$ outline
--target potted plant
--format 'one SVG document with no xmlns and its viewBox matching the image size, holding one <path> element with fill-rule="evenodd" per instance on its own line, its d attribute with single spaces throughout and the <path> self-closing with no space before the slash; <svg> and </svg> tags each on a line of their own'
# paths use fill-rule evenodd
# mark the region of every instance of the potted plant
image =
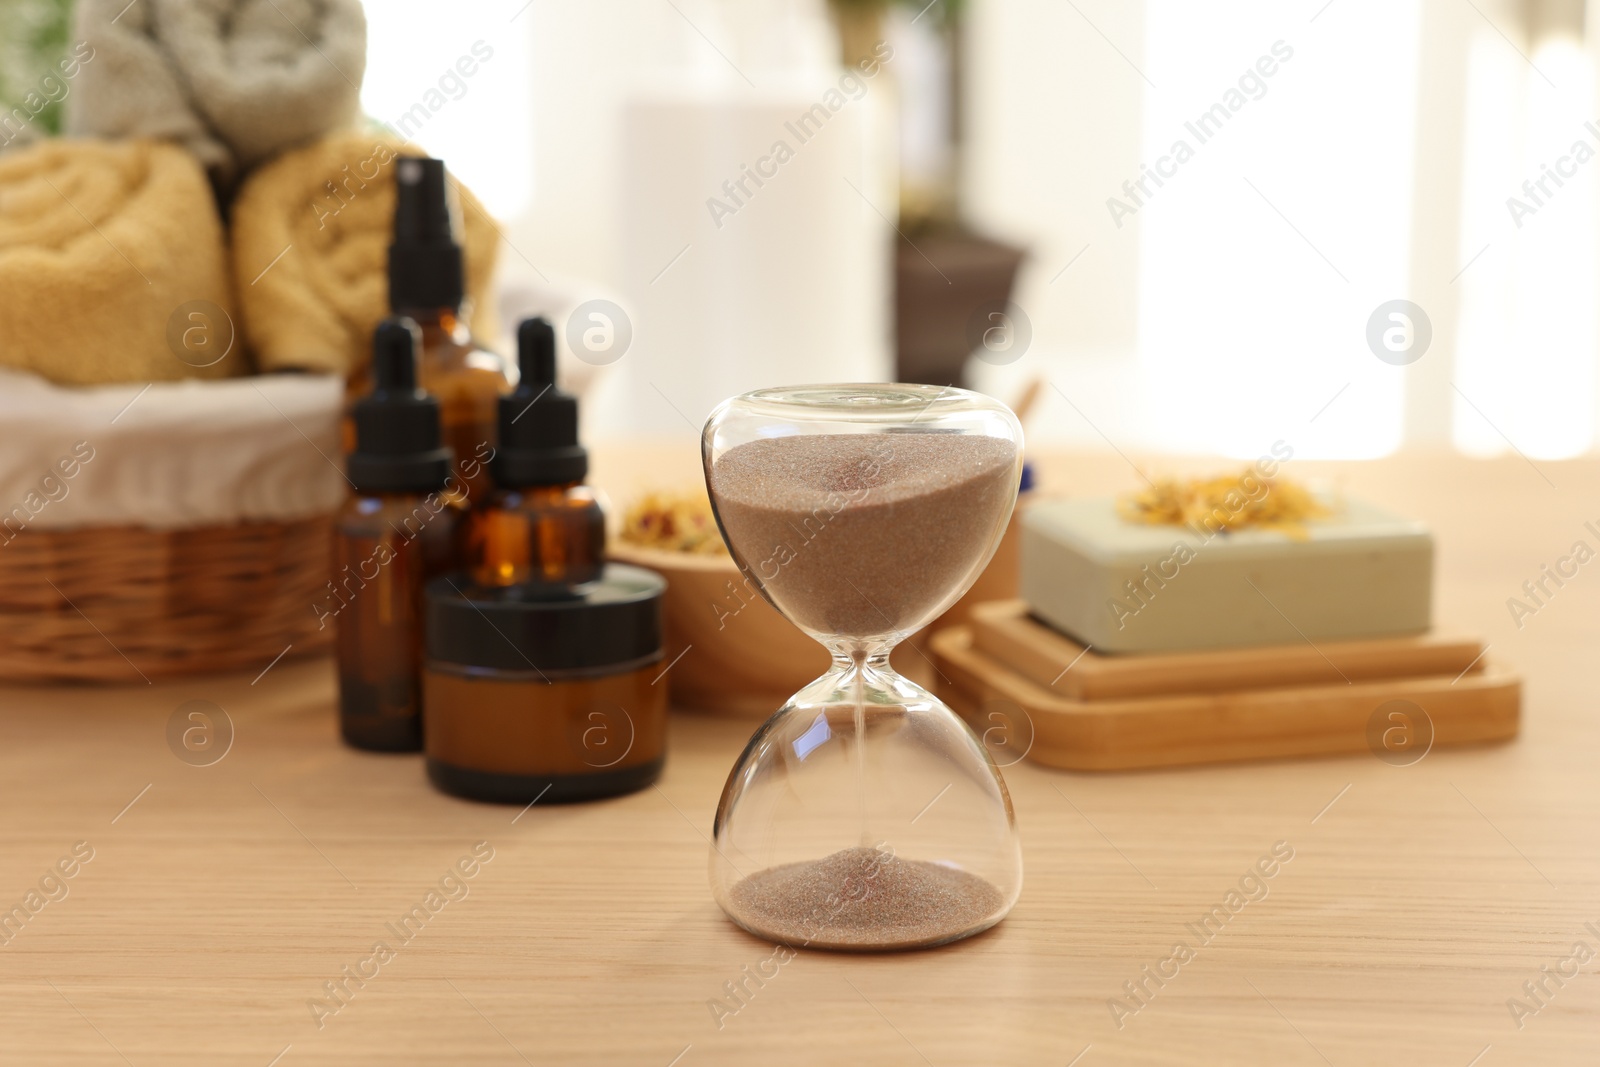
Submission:
<svg viewBox="0 0 1600 1067">
<path fill-rule="evenodd" d="M 69 44 L 72 0 L 0 0 L 0 24 L 6 28 L 0 42 L 0 121 L 11 120 L 5 128 L 0 130 L 0 147 L 23 144 L 38 138 L 58 134 L 61 128 L 61 98 L 45 96 L 45 77 L 55 73 L 53 65 L 66 51 Z M 25 126 L 15 120 L 15 111 L 32 112 L 42 104 Z"/>
<path fill-rule="evenodd" d="M 1025 250 L 976 232 L 962 217 L 964 162 L 963 73 L 965 0 L 829 0 L 840 41 L 842 62 L 848 66 L 862 61 L 884 37 L 886 16 L 892 4 L 899 3 L 917 12 L 916 21 L 930 20 L 944 51 L 948 73 L 946 123 L 949 165 L 942 174 L 902 184 L 899 229 L 904 239 L 897 242 L 895 272 L 896 376 L 901 381 L 942 385 L 963 383 L 965 365 L 988 314 L 1006 306 Z"/>
</svg>

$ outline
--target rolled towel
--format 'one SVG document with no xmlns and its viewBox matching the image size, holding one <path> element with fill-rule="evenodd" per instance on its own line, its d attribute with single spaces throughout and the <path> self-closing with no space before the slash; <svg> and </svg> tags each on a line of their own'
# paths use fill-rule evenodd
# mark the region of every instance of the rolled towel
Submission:
<svg viewBox="0 0 1600 1067">
<path fill-rule="evenodd" d="M 261 370 L 296 369 L 353 374 L 369 357 L 371 332 L 388 312 L 387 249 L 391 242 L 396 197 L 394 160 L 419 153 L 384 135 L 340 135 L 287 154 L 259 169 L 242 186 L 232 211 L 232 257 L 245 337 Z M 499 240 L 497 227 L 479 202 L 463 185 L 453 183 L 458 191 L 468 296 L 481 313 L 489 312 L 488 293 Z M 490 332 L 480 314 L 477 333 L 486 337 Z"/>
<path fill-rule="evenodd" d="M 95 62 L 85 65 L 74 92 L 64 103 L 67 134 L 118 137 L 148 136 L 180 140 L 203 161 L 220 184 L 227 187 L 237 175 L 283 150 L 353 125 L 359 114 L 359 94 L 365 66 L 366 24 L 360 0 L 138 0 L 78 0 L 74 33 L 94 49 Z"/>
<path fill-rule="evenodd" d="M 48 140 L 0 157 L 0 365 L 31 371 L 60 384 L 87 384 L 226 377 L 246 369 L 241 345 L 233 343 L 233 313 L 222 228 L 212 192 L 197 161 L 180 146 L 146 141 L 120 142 Z"/>
</svg>

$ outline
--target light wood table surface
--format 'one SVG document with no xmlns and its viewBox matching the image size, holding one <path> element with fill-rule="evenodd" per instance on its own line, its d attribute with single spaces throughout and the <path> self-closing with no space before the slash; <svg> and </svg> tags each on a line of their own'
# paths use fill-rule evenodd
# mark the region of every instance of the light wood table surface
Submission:
<svg viewBox="0 0 1600 1067">
<path fill-rule="evenodd" d="M 603 803 L 519 810 L 463 802 L 432 791 L 417 759 L 355 753 L 336 740 L 332 663 L 287 659 L 262 673 L 120 688 L 0 688 L 0 909 L 16 905 L 80 841 L 94 854 L 0 951 L 0 1063 L 21 1065 L 584 1064 L 938 1065 L 1277 1064 L 1448 1067 L 1600 1063 L 1600 958 L 1553 991 L 1519 1029 L 1506 1004 L 1583 944 L 1599 950 L 1600 870 L 1600 711 L 1596 678 L 1600 561 L 1589 563 L 1518 630 L 1505 601 L 1581 538 L 1600 549 L 1600 463 L 1403 457 L 1369 464 L 1290 466 L 1432 523 L 1439 537 L 1437 617 L 1481 633 L 1526 679 L 1523 736 L 1506 746 L 1433 752 L 1409 768 L 1366 757 L 1103 775 L 1059 773 L 1023 763 L 1006 771 L 1025 845 L 1026 883 L 1013 914 L 991 933 L 933 952 L 869 957 L 800 952 L 719 1027 L 707 1003 L 774 950 L 728 924 L 707 891 L 707 834 L 724 777 L 755 723 L 678 714 L 660 787 Z M 226 757 L 206 768 L 181 763 L 166 743 L 168 718 L 189 699 L 225 708 L 236 734 Z M 1081 494 L 1126 489 L 1133 476 L 1119 456 L 1041 458 L 1046 490 Z M 494 855 L 412 941 L 401 945 L 386 926 L 419 903 L 478 841 Z M 1294 857 L 1207 945 L 1189 930 L 1279 841 Z M 1120 1029 L 1107 1003 L 1182 940 L 1195 955 Z M 308 1004 L 384 940 L 396 955 L 320 1028 Z M 601 454 L 596 473 L 621 504 L 640 480 L 617 451 Z M 693 476 L 692 439 L 673 452 Z"/>
</svg>

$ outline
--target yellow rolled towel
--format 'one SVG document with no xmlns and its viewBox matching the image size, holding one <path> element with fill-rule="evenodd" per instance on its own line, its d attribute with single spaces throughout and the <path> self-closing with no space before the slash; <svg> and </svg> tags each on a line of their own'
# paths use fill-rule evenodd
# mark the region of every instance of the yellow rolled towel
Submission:
<svg viewBox="0 0 1600 1067">
<path fill-rule="evenodd" d="M 198 161 L 181 147 L 149 141 L 118 142 L 51 140 L 0 157 L 0 365 L 28 371 L 65 385 L 225 377 L 245 370 L 242 346 L 233 343 L 232 304 L 222 230 L 211 188 Z"/>
<path fill-rule="evenodd" d="M 250 175 L 241 190 L 232 210 L 233 264 L 245 337 L 262 370 L 298 369 L 353 374 L 369 360 L 371 334 L 380 320 L 388 314 L 387 251 L 391 242 L 396 197 L 394 160 L 419 151 L 383 135 L 339 135 L 288 153 Z M 490 217 L 469 190 L 458 183 L 467 293 L 476 308 L 485 312 L 500 233 Z"/>
</svg>

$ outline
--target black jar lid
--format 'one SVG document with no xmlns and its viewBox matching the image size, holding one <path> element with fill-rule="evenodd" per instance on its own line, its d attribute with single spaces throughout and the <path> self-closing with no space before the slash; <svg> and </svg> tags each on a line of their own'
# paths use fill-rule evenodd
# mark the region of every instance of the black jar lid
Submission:
<svg viewBox="0 0 1600 1067">
<path fill-rule="evenodd" d="M 447 575 L 433 580 L 427 587 L 426 642 L 428 660 L 475 668 L 528 672 L 615 669 L 631 669 L 658 656 L 662 647 L 661 600 L 667 584 L 659 574 L 642 568 L 616 563 L 606 565 L 601 579 L 560 594 L 535 594 L 517 587 L 487 587 L 473 584 L 465 575 Z"/>
</svg>

